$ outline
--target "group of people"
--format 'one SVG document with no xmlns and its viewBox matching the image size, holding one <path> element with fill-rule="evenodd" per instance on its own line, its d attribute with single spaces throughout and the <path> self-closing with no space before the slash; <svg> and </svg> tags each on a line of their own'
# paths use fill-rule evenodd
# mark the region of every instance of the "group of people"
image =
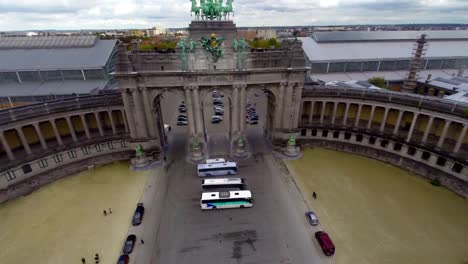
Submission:
<svg viewBox="0 0 468 264">
<path fill-rule="evenodd" d="M 95 262 L 95 264 L 99 264 L 100 260 L 99 254 L 97 253 L 96 253 L 94 258 Z M 81 259 L 82 264 L 85 264 L 86 262 L 86 260 L 83 256 Z"/>
<path fill-rule="evenodd" d="M 108 214 L 106 210 L 104 208 L 103 212 L 104 216 L 108 216 L 106 215 Z M 112 211 L 110 207 L 108 211 L 110 215 L 111 213 L 112 215 Z"/>
</svg>

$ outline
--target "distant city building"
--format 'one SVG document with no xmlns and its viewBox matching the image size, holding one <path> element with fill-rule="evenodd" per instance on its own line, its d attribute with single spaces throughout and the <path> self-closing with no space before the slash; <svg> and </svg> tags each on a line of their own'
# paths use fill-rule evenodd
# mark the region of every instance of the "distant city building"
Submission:
<svg viewBox="0 0 468 264">
<path fill-rule="evenodd" d="M 96 36 L 62 36 L 58 37 L 0 37 L 0 102 L 3 107 L 41 101 L 45 101 L 57 98 L 100 93 L 114 90 L 118 84 L 110 74 L 114 70 L 117 57 L 116 50 L 116 40 L 101 40 Z"/>
<path fill-rule="evenodd" d="M 257 29 L 256 37 L 262 39 L 268 39 L 275 38 L 277 37 L 276 32 L 276 30 L 272 29 L 259 29 L 258 31 Z"/>
<path fill-rule="evenodd" d="M 468 31 L 374 31 L 368 32 L 362 31 L 344 32 L 315 32 L 311 37 L 301 38 L 306 56 L 312 79 L 320 80 L 324 82 L 336 81 L 365 80 L 374 77 L 382 77 L 392 83 L 401 82 L 407 77 L 415 41 L 423 33 L 427 35 L 428 46 L 426 54 L 422 61 L 418 78 L 426 79 L 429 74 L 434 77 L 448 77 L 457 74 L 459 67 L 468 68 Z"/>
<path fill-rule="evenodd" d="M 142 30 L 130 30 L 129 32 L 130 36 L 142 37 L 146 35 L 145 34 L 146 32 Z"/>
<path fill-rule="evenodd" d="M 240 38 L 244 38 L 248 40 L 252 40 L 257 36 L 257 32 L 254 30 L 238 30 L 238 37 Z"/>
</svg>

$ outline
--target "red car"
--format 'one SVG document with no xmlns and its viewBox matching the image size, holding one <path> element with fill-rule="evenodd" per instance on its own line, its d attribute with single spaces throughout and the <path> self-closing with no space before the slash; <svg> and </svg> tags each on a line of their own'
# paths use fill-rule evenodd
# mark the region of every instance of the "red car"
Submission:
<svg viewBox="0 0 468 264">
<path fill-rule="evenodd" d="M 315 236 L 319 243 L 325 255 L 330 256 L 332 256 L 333 255 L 335 251 L 335 247 L 328 234 L 322 231 L 319 231 L 315 233 Z"/>
</svg>

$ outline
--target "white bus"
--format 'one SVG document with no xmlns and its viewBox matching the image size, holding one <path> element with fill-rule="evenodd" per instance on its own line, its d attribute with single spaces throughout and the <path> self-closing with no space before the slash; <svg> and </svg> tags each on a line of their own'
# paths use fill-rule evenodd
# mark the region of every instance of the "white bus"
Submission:
<svg viewBox="0 0 468 264">
<path fill-rule="evenodd" d="M 206 164 L 220 163 L 224 163 L 226 162 L 224 158 L 217 158 L 213 159 L 208 159 L 206 160 Z"/>
<path fill-rule="evenodd" d="M 198 176 L 202 177 L 209 176 L 215 176 L 232 175 L 237 174 L 237 169 L 238 171 L 237 164 L 234 162 L 225 162 L 221 163 L 198 164 Z"/>
<path fill-rule="evenodd" d="M 219 190 L 246 190 L 245 181 L 243 178 L 216 178 L 214 179 L 203 179 L 202 182 L 202 190 L 212 191 Z"/>
<path fill-rule="evenodd" d="M 202 210 L 219 209 L 234 208 L 238 208 L 253 207 L 251 191 L 245 190 L 243 191 L 234 191 L 212 192 L 203 192 L 202 195 L 201 202 L 200 200 Z"/>
</svg>

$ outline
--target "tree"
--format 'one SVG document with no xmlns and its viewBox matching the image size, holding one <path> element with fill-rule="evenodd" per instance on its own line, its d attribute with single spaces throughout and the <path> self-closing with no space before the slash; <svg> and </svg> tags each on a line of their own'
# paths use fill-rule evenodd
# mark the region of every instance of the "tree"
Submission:
<svg viewBox="0 0 468 264">
<path fill-rule="evenodd" d="M 387 88 L 387 83 L 385 79 L 386 78 L 380 77 L 374 77 L 369 79 L 368 78 L 368 82 L 374 85 L 375 86 L 382 88 Z"/>
</svg>

